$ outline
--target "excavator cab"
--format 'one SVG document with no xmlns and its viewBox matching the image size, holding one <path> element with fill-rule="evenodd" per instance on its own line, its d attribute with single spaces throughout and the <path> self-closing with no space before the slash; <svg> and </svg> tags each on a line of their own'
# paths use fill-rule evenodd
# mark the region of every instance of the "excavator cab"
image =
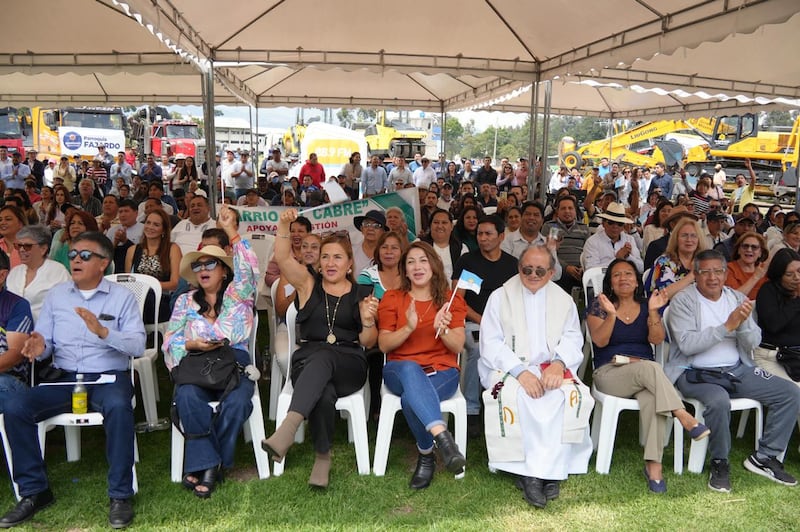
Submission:
<svg viewBox="0 0 800 532">
<path fill-rule="evenodd" d="M 742 115 L 721 116 L 717 119 L 714 125 L 712 140 L 717 149 L 724 149 L 742 139 L 757 135 L 758 121 L 754 114 L 749 113 Z"/>
</svg>

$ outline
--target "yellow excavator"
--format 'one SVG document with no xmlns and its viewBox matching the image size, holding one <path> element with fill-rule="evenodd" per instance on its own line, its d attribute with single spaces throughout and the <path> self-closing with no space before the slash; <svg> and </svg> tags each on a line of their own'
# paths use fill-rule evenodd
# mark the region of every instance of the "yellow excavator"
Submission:
<svg viewBox="0 0 800 532">
<path fill-rule="evenodd" d="M 570 168 L 574 167 L 581 168 L 586 166 L 598 164 L 602 157 L 624 164 L 640 166 L 652 166 L 657 162 L 663 162 L 670 166 L 681 163 L 687 157 L 694 159 L 703 157 L 706 140 L 700 133 L 711 130 L 707 119 L 692 119 L 690 120 L 666 120 L 642 123 L 604 139 L 593 141 L 579 146 L 572 137 L 563 137 L 559 144 L 559 152 L 560 162 Z M 676 136 L 672 140 L 664 138 L 671 134 Z"/>
<path fill-rule="evenodd" d="M 369 156 L 376 155 L 382 158 L 387 157 L 402 157 L 408 159 L 412 158 L 418 152 L 424 155 L 425 151 L 425 138 L 427 134 L 424 130 L 414 127 L 399 120 L 387 120 L 385 111 L 378 111 L 376 123 L 367 125 L 363 133 L 366 139 Z"/>
</svg>

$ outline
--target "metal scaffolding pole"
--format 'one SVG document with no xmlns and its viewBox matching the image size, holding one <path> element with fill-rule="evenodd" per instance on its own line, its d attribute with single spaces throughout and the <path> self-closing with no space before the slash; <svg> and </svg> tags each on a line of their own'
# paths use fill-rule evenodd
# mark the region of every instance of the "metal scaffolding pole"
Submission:
<svg viewBox="0 0 800 532">
<path fill-rule="evenodd" d="M 536 155 L 536 147 L 538 139 L 537 129 L 538 113 L 539 82 L 541 78 L 539 67 L 537 66 L 536 76 L 531 91 L 530 133 L 529 160 L 529 172 L 527 180 L 528 184 L 528 195 L 526 199 L 534 199 L 535 183 Z"/>
<path fill-rule="evenodd" d="M 208 155 L 207 160 L 209 196 L 212 217 L 216 216 L 215 209 L 215 205 L 217 201 L 216 157 L 216 148 L 214 118 L 214 77 L 213 62 L 209 60 L 209 69 L 203 75 L 203 110 L 207 153 Z"/>
<path fill-rule="evenodd" d="M 543 82 L 544 86 L 544 103 L 543 122 L 542 145 L 541 153 L 542 155 L 542 171 L 540 181 L 539 196 L 543 202 L 546 197 L 548 180 L 548 163 L 547 165 L 548 150 L 549 130 L 551 110 L 552 84 L 551 80 L 547 80 Z"/>
</svg>

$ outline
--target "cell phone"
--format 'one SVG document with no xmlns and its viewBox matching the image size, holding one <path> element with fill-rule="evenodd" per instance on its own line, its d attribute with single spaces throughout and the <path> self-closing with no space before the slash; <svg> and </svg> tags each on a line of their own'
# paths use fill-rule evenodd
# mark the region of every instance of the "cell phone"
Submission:
<svg viewBox="0 0 800 532">
<path fill-rule="evenodd" d="M 438 372 L 437 371 L 434 367 L 430 365 L 425 365 L 427 366 L 422 366 L 422 368 L 426 375 L 430 377 L 430 376 L 434 375 Z"/>
<path fill-rule="evenodd" d="M 507 191 L 501 191 L 499 194 L 499 198 L 503 199 L 507 199 L 508 195 Z"/>
<path fill-rule="evenodd" d="M 479 341 L 479 332 L 481 331 L 476 330 L 471 332 L 472 336 L 474 341 L 477 342 Z"/>
</svg>

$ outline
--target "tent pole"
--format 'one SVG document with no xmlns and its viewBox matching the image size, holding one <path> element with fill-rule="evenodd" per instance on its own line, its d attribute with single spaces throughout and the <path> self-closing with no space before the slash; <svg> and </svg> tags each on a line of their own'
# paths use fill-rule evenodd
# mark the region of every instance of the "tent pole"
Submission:
<svg viewBox="0 0 800 532">
<path fill-rule="evenodd" d="M 211 209 L 211 216 L 216 217 L 215 208 L 217 197 L 216 158 L 216 149 L 214 119 L 214 74 L 213 61 L 209 60 L 209 69 L 203 73 L 203 109 L 206 141 L 207 153 L 208 155 L 207 160 L 209 196 L 209 201 Z"/>
<path fill-rule="evenodd" d="M 440 152 L 445 154 L 445 159 L 447 159 L 446 154 L 446 113 L 444 107 L 444 101 L 440 101 L 441 123 L 441 148 Z M 446 170 L 446 168 L 441 170 Z"/>
<path fill-rule="evenodd" d="M 552 83 L 551 79 L 544 81 L 544 88 L 545 92 L 544 99 L 543 125 L 542 144 L 542 171 L 539 182 L 540 186 L 540 192 L 539 196 L 543 201 L 546 197 L 546 185 L 549 180 L 547 178 L 549 170 L 547 162 L 548 150 L 548 143 L 551 109 Z"/>
<path fill-rule="evenodd" d="M 539 82 L 541 78 L 540 67 L 537 65 L 536 73 L 531 92 L 530 131 L 529 160 L 529 174 L 527 179 L 528 185 L 528 194 L 526 199 L 533 199 L 535 188 L 536 150 L 536 146 L 538 139 L 537 130 L 538 108 Z"/>
<path fill-rule="evenodd" d="M 255 109 L 255 132 L 256 130 L 255 139 L 256 137 L 255 147 L 253 150 L 252 156 L 254 168 L 255 180 L 254 187 L 258 188 L 257 184 L 258 182 L 259 170 L 260 140 L 258 132 L 259 130 L 259 125 L 258 108 L 256 104 Z"/>
</svg>

